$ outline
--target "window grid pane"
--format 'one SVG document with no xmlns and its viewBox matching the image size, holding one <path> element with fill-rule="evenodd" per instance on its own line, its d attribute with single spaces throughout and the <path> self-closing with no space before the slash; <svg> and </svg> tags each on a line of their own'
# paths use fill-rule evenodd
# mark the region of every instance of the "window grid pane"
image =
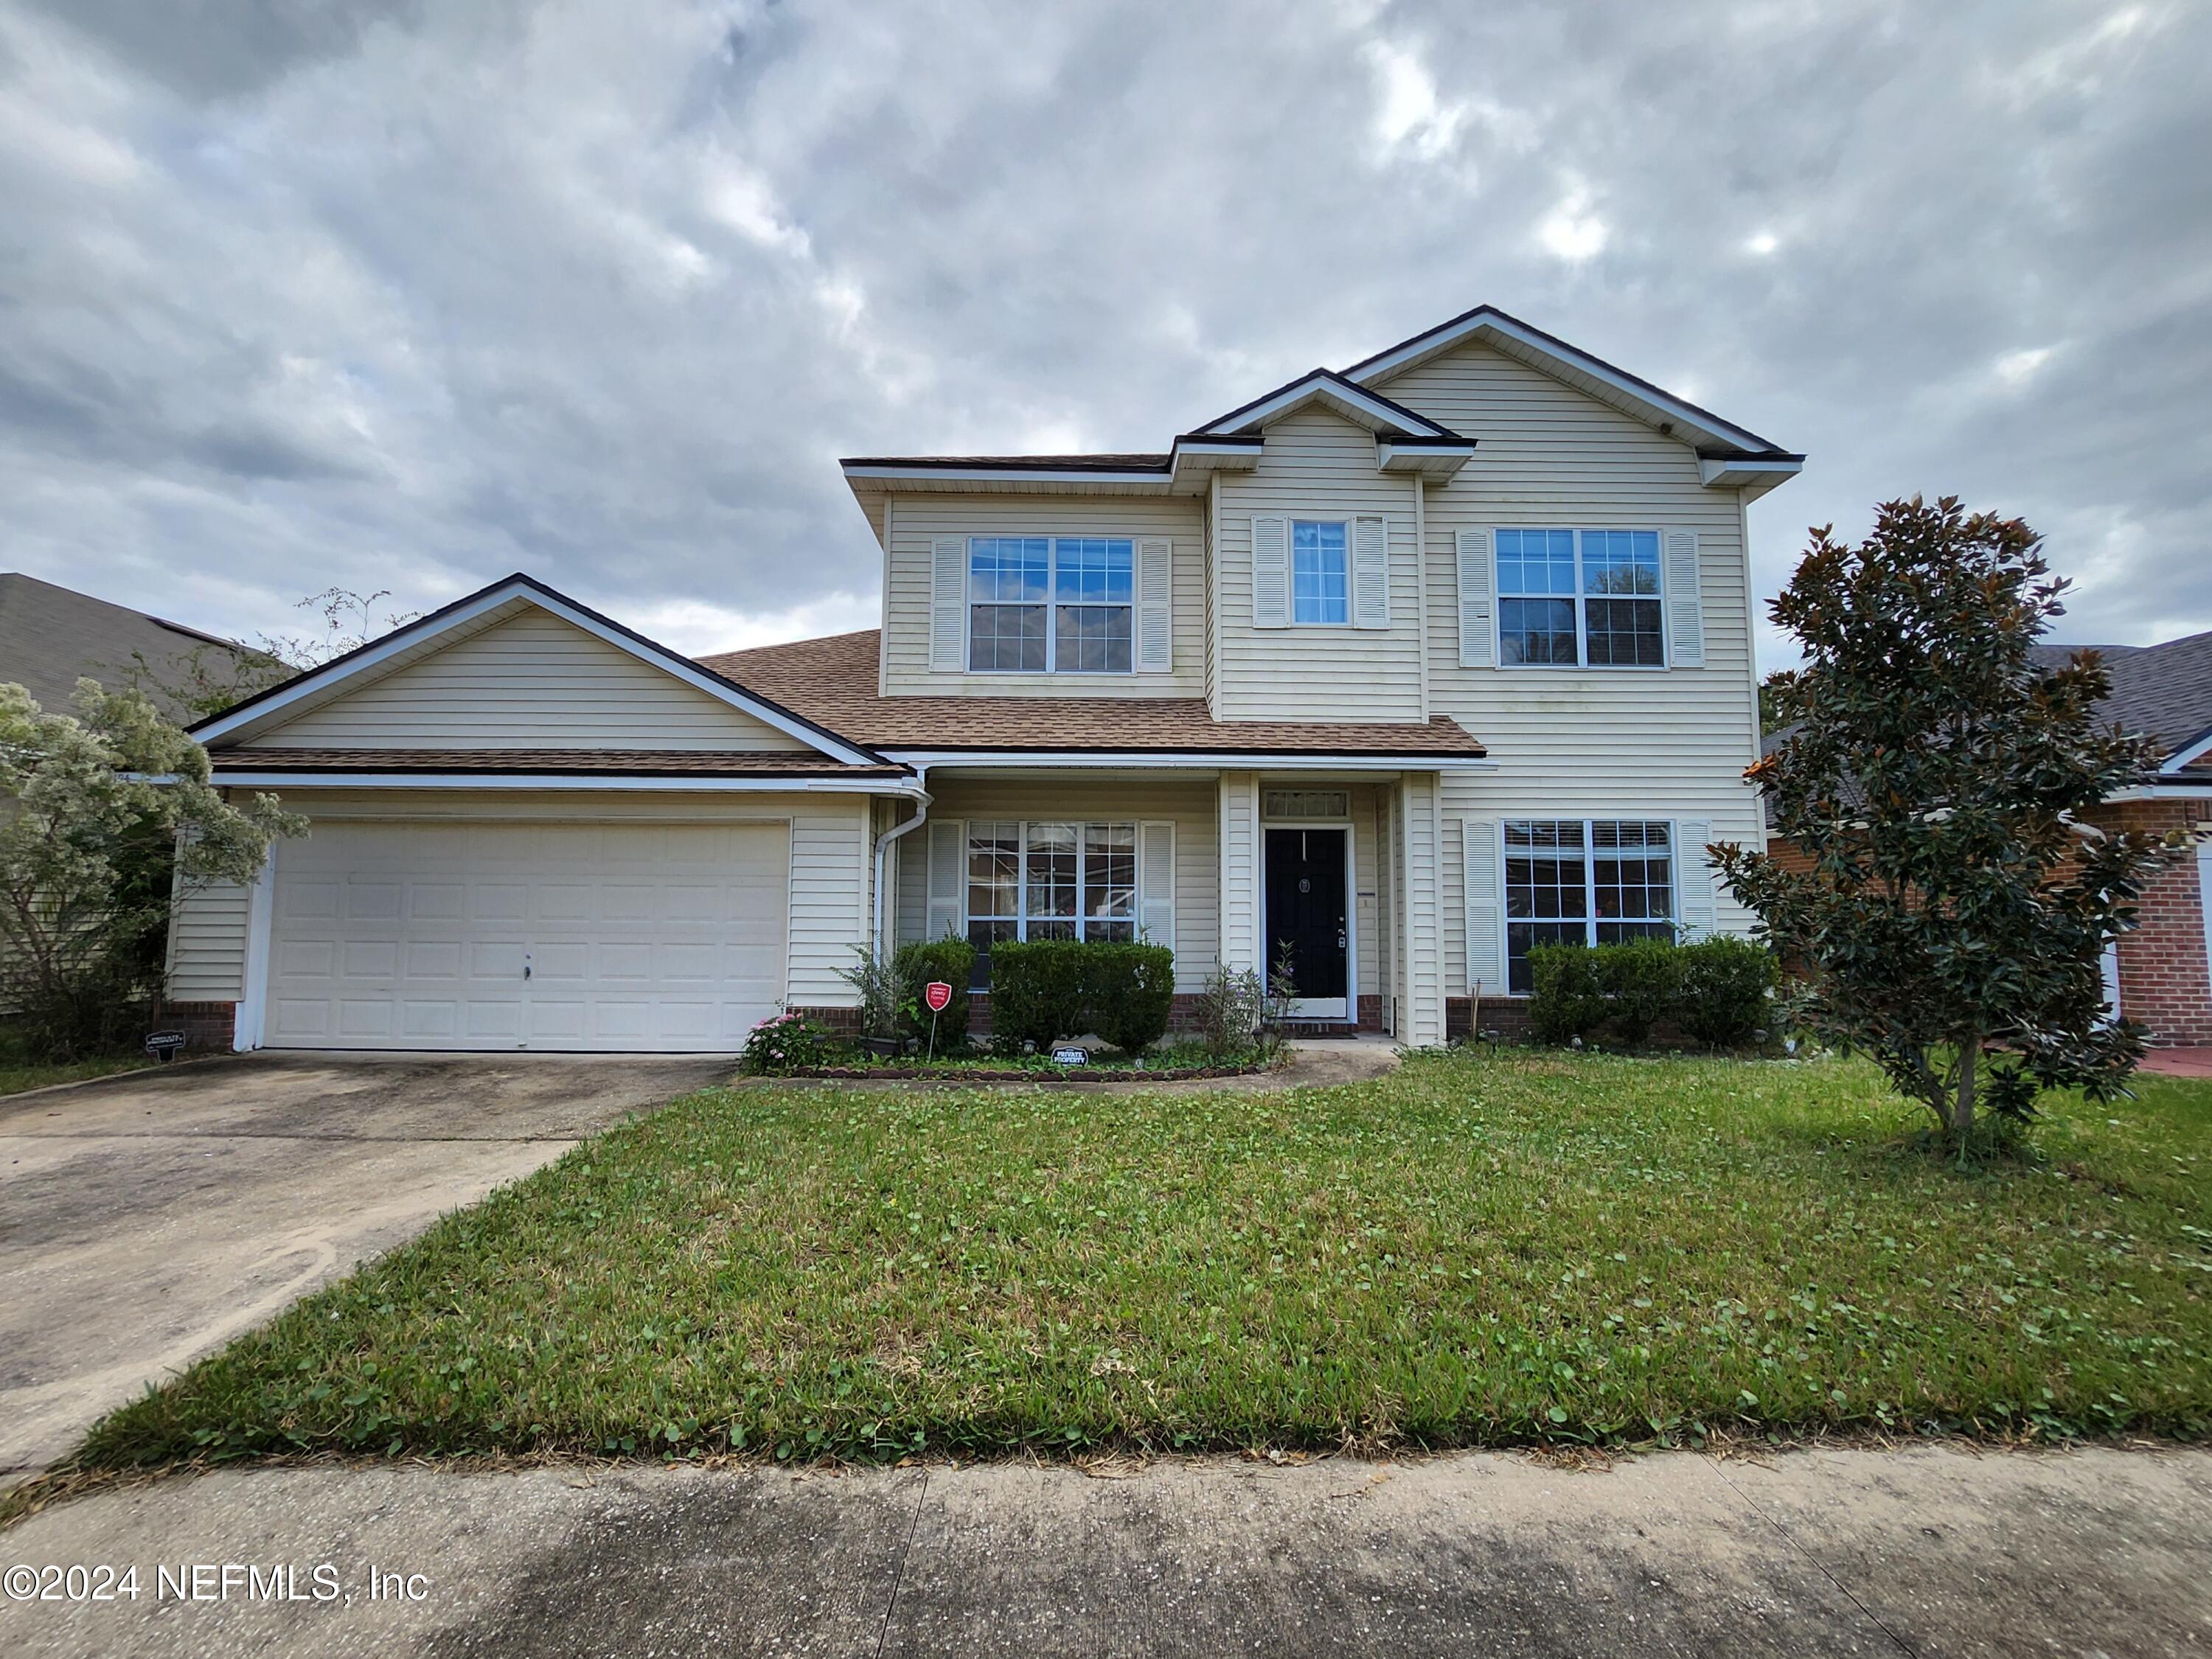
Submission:
<svg viewBox="0 0 2212 1659">
<path fill-rule="evenodd" d="M 1349 622 L 1346 526 L 1340 522 L 1294 520 L 1291 524 L 1293 592 L 1293 618 L 1296 623 L 1340 625 Z"/>
<path fill-rule="evenodd" d="M 1048 541 L 1044 538 L 973 538 L 969 544 L 971 602 L 1041 603 L 1047 599 L 1046 583 L 1050 556 Z"/>
<path fill-rule="evenodd" d="M 1055 544 L 1054 599 L 1063 603 L 1129 605 L 1133 602 L 1133 545 L 1132 540 L 1100 538 L 1060 538 Z"/>
<path fill-rule="evenodd" d="M 1083 929 L 1085 939 L 1123 941 L 1133 939 L 1136 912 L 1136 826 L 1133 823 L 1102 823 L 1084 826 L 1083 892 Z"/>
<path fill-rule="evenodd" d="M 1572 600 L 1506 599 L 1500 601 L 1501 656 L 1506 665 L 1547 665 L 1573 666 L 1577 662 Z"/>
<path fill-rule="evenodd" d="M 1047 667 L 1045 606 L 984 604 L 971 606 L 969 665 L 973 672 L 1040 672 Z"/>
<path fill-rule="evenodd" d="M 1577 589 L 1574 532 L 1566 530 L 1501 529 L 1497 533 L 1498 588 L 1499 598 L 1500 658 L 1503 665 L 1578 665 L 1574 598 Z"/>
<path fill-rule="evenodd" d="M 1070 823 L 1032 823 L 1028 826 L 1024 916 L 1030 925 L 1028 937 L 1073 937 L 1073 920 L 1079 914 L 1079 827 Z M 1038 932 L 1038 922 L 1065 918 L 1069 924 L 1066 934 Z"/>
<path fill-rule="evenodd" d="M 1129 672 L 1133 663 L 1133 606 L 1111 605 L 1063 605 L 1057 607 L 1056 669 L 1063 672 Z"/>
</svg>

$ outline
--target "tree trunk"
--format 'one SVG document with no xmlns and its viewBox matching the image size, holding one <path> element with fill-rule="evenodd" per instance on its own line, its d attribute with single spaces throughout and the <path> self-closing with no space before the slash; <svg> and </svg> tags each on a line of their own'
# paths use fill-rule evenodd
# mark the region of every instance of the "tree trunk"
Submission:
<svg viewBox="0 0 2212 1659">
<path fill-rule="evenodd" d="M 1977 1069 L 1981 1047 L 1979 1034 L 1975 1032 L 1961 1043 L 1958 1060 L 1957 1084 L 1954 1099 L 1951 1131 L 1962 1146 L 1971 1132 L 1973 1121 L 1977 1081 Z"/>
</svg>

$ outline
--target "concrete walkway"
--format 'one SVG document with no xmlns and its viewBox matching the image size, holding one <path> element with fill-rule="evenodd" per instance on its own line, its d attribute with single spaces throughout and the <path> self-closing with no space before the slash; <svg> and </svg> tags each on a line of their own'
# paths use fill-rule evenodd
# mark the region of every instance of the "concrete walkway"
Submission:
<svg viewBox="0 0 2212 1659">
<path fill-rule="evenodd" d="M 2007 1454 L 1925 1447 L 1720 1459 L 1676 1452 L 1578 1473 L 1486 1453 L 1394 1463 L 1170 1462 L 1099 1479 L 1070 1469 L 994 1465 L 848 1473 L 556 1468 L 471 1475 L 418 1468 L 233 1472 L 100 1493 L 57 1506 L 0 1534 L 0 1563 L 137 1565 L 136 1601 L 0 1603 L 0 1650 L 47 1655 L 2011 1655 L 2143 1656 L 2212 1653 L 2212 1452 L 2185 1450 Z M 327 1563 L 337 1600 L 256 1601 L 245 1567 L 289 1568 L 303 1599 Z M 197 1564 L 204 1595 L 228 1596 L 196 1601 L 160 1595 L 155 1568 Z"/>
<path fill-rule="evenodd" d="M 2201 1079 L 2212 1079 L 2212 1047 L 2151 1048 L 2141 1064 L 2141 1070 L 2170 1077 Z"/>
<path fill-rule="evenodd" d="M 580 1056 L 292 1055 L 215 1060 L 25 1094 L 0 1102 L 0 1487 L 64 1455 L 96 1416 L 370 1257 L 414 1237 L 444 1212 L 474 1201 L 623 1116 L 727 1075 L 728 1060 Z"/>
</svg>

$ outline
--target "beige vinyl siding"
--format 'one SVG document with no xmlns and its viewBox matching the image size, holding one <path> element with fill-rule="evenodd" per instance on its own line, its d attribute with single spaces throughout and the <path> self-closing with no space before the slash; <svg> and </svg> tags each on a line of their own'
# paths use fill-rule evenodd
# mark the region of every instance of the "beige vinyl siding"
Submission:
<svg viewBox="0 0 2212 1659">
<path fill-rule="evenodd" d="M 1464 345 L 1379 385 L 1376 389 L 1480 441 L 1475 459 L 1449 483 L 1430 485 L 1425 502 L 1431 710 L 1457 720 L 1488 746 L 1497 773 L 1443 775 L 1442 846 L 1437 877 L 1447 994 L 1468 994 L 1462 820 L 1552 817 L 1707 819 L 1715 838 L 1763 844 L 1763 823 L 1741 771 L 1755 757 L 1755 703 L 1741 504 L 1735 492 L 1705 489 L 1692 448 L 1535 370 L 1478 344 Z M 1459 660 L 1456 533 L 1462 527 L 1691 528 L 1698 532 L 1705 666 L 1650 671 L 1462 668 Z M 1715 896 L 1720 929 L 1746 932 L 1751 919 L 1723 893 Z M 1503 994 L 1492 967 L 1485 975 L 1485 996 Z"/>
<path fill-rule="evenodd" d="M 795 751 L 810 746 L 552 614 L 534 609 L 429 653 L 252 740 L 274 747 L 721 750 Z"/>
<path fill-rule="evenodd" d="M 884 611 L 883 685 L 885 695 L 1183 697 L 1205 695 L 1205 503 L 1201 497 L 974 495 L 918 493 L 897 496 L 892 512 Z M 1166 674 L 979 674 L 930 672 L 932 550 L 936 538 L 974 535 L 1167 537 L 1172 541 L 1172 671 Z"/>
<path fill-rule="evenodd" d="M 1443 1041 L 1444 949 L 1442 938 L 1448 921 L 1443 905 L 1441 805 L 1436 774 L 1408 774 L 1401 787 L 1400 802 L 1404 878 L 1407 896 L 1403 978 L 1406 1007 L 1396 1034 L 1401 1040 L 1417 1046 L 1434 1045 Z"/>
<path fill-rule="evenodd" d="M 1533 369 L 1479 345 L 1466 345 L 1386 382 L 1376 389 L 1480 441 L 1475 459 L 1454 479 L 1426 492 L 1426 568 L 1431 594 L 1428 661 L 1432 711 L 1457 719 L 1485 743 L 1506 779 L 1541 795 L 1551 787 L 1581 788 L 1593 775 L 1619 780 L 1611 793 L 1645 793 L 1724 816 L 1742 787 L 1737 779 L 1757 753 L 1742 513 L 1736 492 L 1704 488 L 1692 449 Z M 1525 526 L 1697 531 L 1706 665 L 1665 670 L 1463 668 L 1459 664 L 1456 532 L 1462 528 Z"/>
<path fill-rule="evenodd" d="M 237 1001 L 243 994 L 251 890 L 235 884 L 220 882 L 182 896 L 173 908 L 167 952 L 167 997 L 173 1001 Z"/>
<path fill-rule="evenodd" d="M 931 780 L 933 821 L 983 819 L 1048 822 L 1170 821 L 1175 824 L 1176 986 L 1180 992 L 1198 991 L 1218 962 L 1220 938 L 1218 865 L 1213 785 L 1210 782 L 1089 781 L 1074 775 L 1050 781 Z M 921 939 L 927 928 L 927 846 L 929 832 L 925 827 L 896 842 L 896 939 L 902 943 Z"/>
<path fill-rule="evenodd" d="M 1265 429 L 1261 459 L 1252 471 L 1222 474 L 1216 592 L 1218 642 L 1213 693 L 1218 718 L 1335 721 L 1420 719 L 1414 492 L 1410 478 L 1380 473 L 1372 434 L 1328 410 L 1312 408 L 1286 416 Z M 1255 514 L 1344 520 L 1360 514 L 1380 514 L 1388 517 L 1390 617 L 1387 629 L 1309 626 L 1256 629 L 1253 623 L 1251 518 Z"/>
</svg>

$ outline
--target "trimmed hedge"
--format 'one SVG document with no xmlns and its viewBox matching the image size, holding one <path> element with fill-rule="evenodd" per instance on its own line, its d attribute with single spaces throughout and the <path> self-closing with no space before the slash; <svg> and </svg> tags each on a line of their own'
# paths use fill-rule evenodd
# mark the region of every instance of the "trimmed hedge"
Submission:
<svg viewBox="0 0 2212 1659">
<path fill-rule="evenodd" d="M 923 988 L 932 981 L 943 981 L 952 987 L 952 997 L 945 1010 L 935 1017 L 935 1045 L 938 1054 L 957 1053 L 966 1046 L 970 1013 L 970 986 L 976 954 L 974 945 L 959 935 L 950 933 L 938 939 L 900 945 L 893 955 L 894 967 L 902 988 L 901 1003 L 902 1035 L 928 1042 L 932 1030 L 932 1016 L 923 999 Z"/>
<path fill-rule="evenodd" d="M 1623 1041 L 1641 1044 L 1660 1022 L 1670 1020 L 1698 1042 L 1713 1048 L 1735 1047 L 1747 1041 L 1769 1019 L 1769 994 L 1778 977 L 1773 957 L 1761 946 L 1744 939 L 1717 935 L 1687 945 L 1650 938 L 1589 948 L 1576 944 L 1534 946 L 1528 955 L 1533 985 L 1528 1018 L 1537 1039 L 1552 1044 L 1589 1036 L 1607 1024 Z"/>
<path fill-rule="evenodd" d="M 1047 1049 L 1057 1040 L 1094 1031 L 1115 1048 L 1133 1054 L 1151 1045 L 1167 1028 L 1173 992 L 1173 956 L 1169 948 L 1150 945 L 1062 940 L 1035 940 L 994 944 L 991 954 L 991 1002 L 994 1042 Z"/>
</svg>

